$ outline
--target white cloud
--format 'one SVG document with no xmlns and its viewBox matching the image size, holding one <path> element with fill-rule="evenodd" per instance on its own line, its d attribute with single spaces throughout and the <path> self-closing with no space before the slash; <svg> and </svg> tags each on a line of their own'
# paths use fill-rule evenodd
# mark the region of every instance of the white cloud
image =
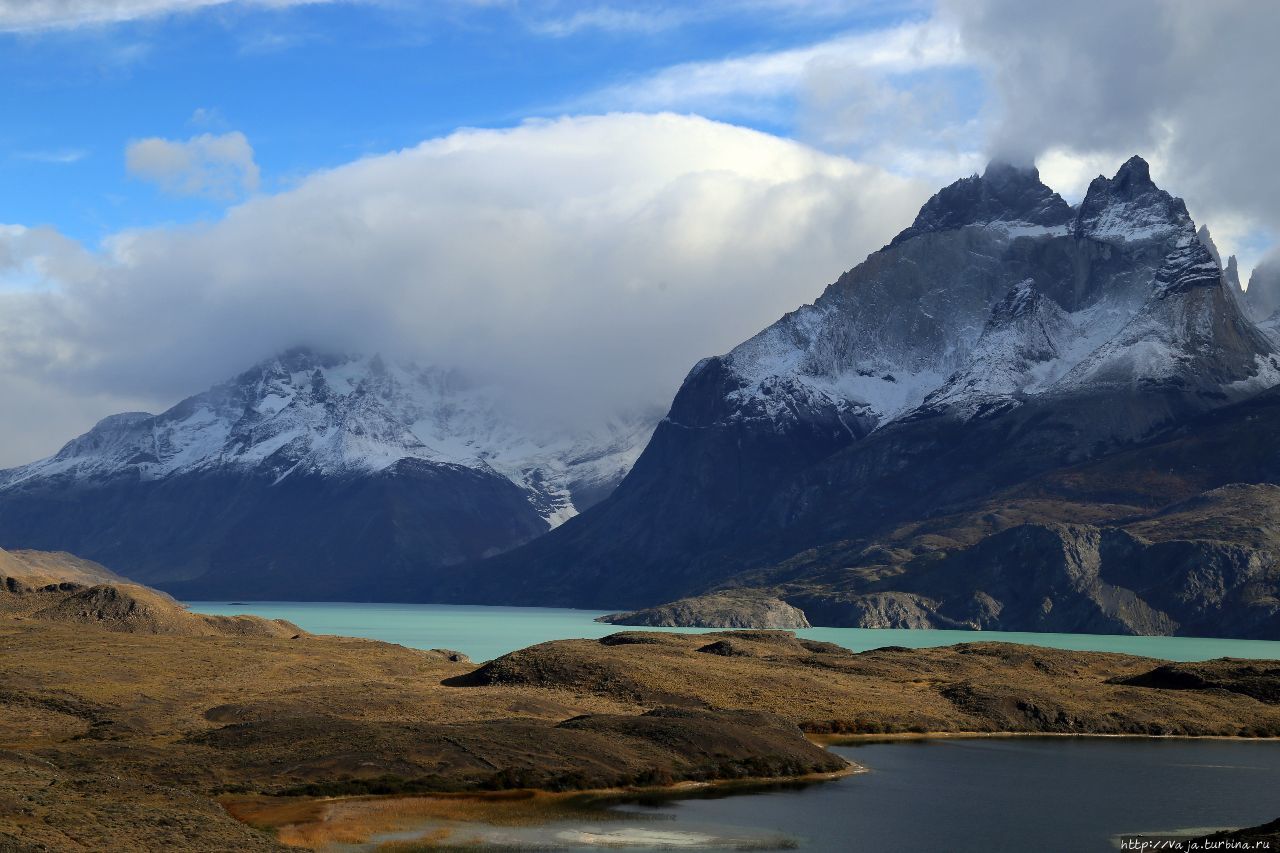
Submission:
<svg viewBox="0 0 1280 853">
<path fill-rule="evenodd" d="M 0 31 L 16 32 L 74 28 L 85 26 L 114 24 L 145 18 L 191 12 L 215 6 L 232 5 L 266 8 L 283 8 L 292 6 L 321 4 L 335 0 L 0 0 Z"/>
<path fill-rule="evenodd" d="M 49 279 L 40 290 L 0 290 L 0 375 L 48 386 L 51 396 L 82 388 L 116 399 L 150 398 L 159 406 L 222 379 L 269 352 L 303 341 L 334 348 L 402 353 L 490 376 L 576 417 L 624 404 L 666 402 L 696 358 L 725 350 L 805 301 L 905 226 L 932 188 L 769 135 L 695 117 L 623 114 L 530 122 L 510 130 L 470 130 L 310 176 L 292 190 L 243 202 L 215 225 L 117 234 L 84 270 L 81 249 L 71 243 L 21 249 L 40 258 Z M 0 418 L 0 449 L 18 427 Z M 51 449 L 67 434 L 44 434 Z M 0 231 L 0 247 L 17 245 Z"/>
<path fill-rule="evenodd" d="M 775 108 L 774 100 L 797 95 L 813 72 L 828 74 L 841 70 L 868 70 L 883 74 L 908 72 L 959 64 L 965 60 L 957 32 L 931 22 L 904 24 L 890 29 L 856 32 L 798 48 L 764 52 L 713 61 L 682 63 L 641 78 L 604 89 L 588 97 L 588 102 L 623 109 L 671 109 L 723 114 L 756 115 Z"/>
<path fill-rule="evenodd" d="M 567 37 L 591 30 L 616 33 L 643 33 L 650 34 L 667 30 L 688 20 L 689 9 L 665 8 L 620 8 L 612 6 L 598 6 L 585 9 L 579 9 L 565 16 L 538 19 L 531 23 L 531 29 L 538 34 L 556 37 Z"/>
<path fill-rule="evenodd" d="M 214 198 L 229 199 L 258 188 L 260 175 L 252 147 L 242 132 L 234 131 L 219 135 L 205 133 L 182 142 L 155 137 L 132 141 L 126 148 L 126 167 L 130 175 L 157 184 L 167 192 L 182 195 L 196 195 Z"/>
<path fill-rule="evenodd" d="M 861 30 L 799 47 L 702 62 L 683 63 L 601 89 L 570 105 L 579 108 L 689 111 L 718 118 L 793 127 L 798 138 L 827 151 L 849 154 L 857 159 L 932 181 L 949 181 L 958 176 L 955 166 L 963 163 L 966 172 L 979 165 L 981 137 L 974 117 L 960 111 L 958 89 L 965 81 L 958 73 L 970 66 L 955 28 L 932 19 L 875 30 Z"/>
<path fill-rule="evenodd" d="M 811 24 L 815 22 L 830 24 L 864 16 L 870 5 L 864 0 L 705 0 L 695 3 L 666 0 L 632 0 L 626 3 L 605 3 L 590 5 L 570 0 L 525 0 L 511 7 L 519 10 L 533 32 L 551 37 L 564 37 L 593 32 L 653 34 L 684 26 L 747 18 L 765 26 L 783 26 L 799 23 Z M 874 5 L 875 14 L 882 16 L 917 12 L 929 4 L 925 0 L 879 0 Z M 493 5 L 482 1 L 476 5 Z"/>
</svg>

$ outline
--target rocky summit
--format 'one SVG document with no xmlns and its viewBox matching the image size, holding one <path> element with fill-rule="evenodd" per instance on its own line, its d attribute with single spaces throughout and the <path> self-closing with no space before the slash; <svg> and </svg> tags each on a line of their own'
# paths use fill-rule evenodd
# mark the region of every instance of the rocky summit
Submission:
<svg viewBox="0 0 1280 853">
<path fill-rule="evenodd" d="M 480 565 L 456 599 L 641 608 L 681 601 L 644 618 L 702 624 L 700 614 L 721 613 L 727 593 L 757 609 L 761 600 L 790 604 L 813 624 L 891 627 L 940 627 L 1280 637 L 1280 539 L 1269 521 L 1276 505 L 1280 354 L 1262 315 L 1265 288 L 1244 293 L 1233 257 L 1223 264 L 1206 228 L 1197 228 L 1182 201 L 1155 185 L 1146 162 L 1134 156 L 1111 177 L 1097 177 L 1074 208 L 1041 182 L 1035 169 L 997 163 L 936 193 L 904 231 L 805 305 L 730 351 L 695 364 L 635 467 L 608 500 L 544 538 Z"/>
</svg>

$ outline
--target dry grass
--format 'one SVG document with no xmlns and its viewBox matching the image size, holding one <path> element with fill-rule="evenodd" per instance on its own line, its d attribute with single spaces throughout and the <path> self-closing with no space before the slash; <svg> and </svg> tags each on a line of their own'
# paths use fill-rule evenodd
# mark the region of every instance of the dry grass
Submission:
<svg viewBox="0 0 1280 853">
<path fill-rule="evenodd" d="M 541 823 L 591 808 L 582 794 L 475 794 L 476 790 L 506 788 L 574 790 L 735 777 L 801 775 L 835 759 L 803 741 L 795 726 L 826 735 L 938 731 L 1239 735 L 1280 733 L 1280 668 L 1264 662 L 1213 663 L 1156 671 L 1158 660 L 983 643 L 922 650 L 889 649 L 859 654 L 785 635 L 732 632 L 714 636 L 621 633 L 603 641 L 561 641 L 523 650 L 477 670 L 439 654 L 360 639 L 164 636 L 110 632 L 96 627 L 0 617 L 0 849 L 251 850 L 357 841 L 399 827 L 459 831 L 413 845 L 447 847 L 466 840 L 468 825 Z M 310 785 L 333 791 L 470 792 L 465 796 L 316 799 L 259 796 Z M 681 709 L 637 717 L 658 705 Z"/>
</svg>

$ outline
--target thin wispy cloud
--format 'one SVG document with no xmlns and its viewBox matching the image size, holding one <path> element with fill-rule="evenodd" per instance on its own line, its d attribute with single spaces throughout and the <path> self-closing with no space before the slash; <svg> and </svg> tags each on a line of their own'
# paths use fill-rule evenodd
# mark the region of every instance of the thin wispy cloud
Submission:
<svg viewBox="0 0 1280 853">
<path fill-rule="evenodd" d="M 12 156 L 16 159 L 31 162 L 62 165 L 72 164 L 80 161 L 87 157 L 89 152 L 84 149 L 74 149 L 68 148 L 64 149 L 25 151 L 15 152 Z"/>
<path fill-rule="evenodd" d="M 531 22 L 530 27 L 537 34 L 556 37 L 565 37 L 579 34 L 585 31 L 597 31 L 615 33 L 658 33 L 688 22 L 691 10 L 684 10 L 668 8 L 654 9 L 620 8 L 608 6 L 577 10 L 567 16 L 538 19 Z"/>
<path fill-rule="evenodd" d="M 961 98 L 955 89 L 974 66 L 955 28 L 932 18 L 880 29 L 849 32 L 811 44 L 708 61 L 681 63 L 594 91 L 567 109 L 670 110 L 793 128 L 793 133 L 825 150 L 852 155 L 902 173 L 946 182 L 981 165 L 981 133 L 971 116 L 955 108 Z"/>
<path fill-rule="evenodd" d="M 193 12 L 217 6 L 237 6 L 267 8 L 279 8 L 335 2 L 340 0 L 0 0 L 0 31 L 16 32 L 63 29 L 123 23 L 128 21 Z"/>
<path fill-rule="evenodd" d="M 716 0 L 712 2 L 652 2 L 606 3 L 590 5 L 543 0 L 523 3 L 517 7 L 532 33 L 546 36 L 563 37 L 594 33 L 650 35 L 688 26 L 748 17 L 782 26 L 795 26 L 807 23 L 830 23 L 855 19 L 869 10 L 867 0 Z M 928 5 L 922 0 L 898 0 L 891 3 L 882 2 L 874 5 L 878 15 L 893 12 L 904 14 L 925 9 Z"/>
<path fill-rule="evenodd" d="M 714 113 L 758 114 L 762 109 L 773 109 L 775 99 L 797 96 L 809 74 L 821 68 L 867 69 L 884 74 L 897 74 L 965 63 L 967 59 L 957 32 L 932 21 L 900 25 L 886 30 L 853 32 L 806 46 L 702 62 L 681 63 L 644 76 L 600 89 L 582 99 L 581 105 L 617 109 L 708 111 Z"/>
</svg>

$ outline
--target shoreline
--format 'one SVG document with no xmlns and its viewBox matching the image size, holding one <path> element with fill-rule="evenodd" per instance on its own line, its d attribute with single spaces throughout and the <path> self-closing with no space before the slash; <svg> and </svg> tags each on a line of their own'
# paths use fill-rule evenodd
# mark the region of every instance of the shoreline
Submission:
<svg viewBox="0 0 1280 853">
<path fill-rule="evenodd" d="M 465 791 L 410 794 L 298 797 L 278 795 L 221 795 L 214 800 L 230 818 L 256 830 L 270 833 L 281 845 L 305 849 L 335 843 L 363 845 L 372 842 L 380 833 L 422 830 L 424 834 L 432 831 L 432 824 L 462 824 L 491 830 L 514 826 L 537 826 L 572 817 L 605 821 L 625 819 L 610 812 L 612 806 L 635 800 L 677 800 L 709 793 L 726 796 L 781 787 L 815 785 L 869 772 L 865 766 L 841 757 L 847 765 L 841 770 L 790 776 L 676 782 L 672 785 L 600 788 L 558 792 L 534 788 L 499 791 Z"/>
<path fill-rule="evenodd" d="M 873 734 L 829 734 L 804 732 L 805 737 L 813 743 L 823 747 L 851 745 L 879 742 L 914 741 L 941 739 L 1025 738 L 1053 738 L 1159 740 L 1179 740 L 1202 741 L 1209 740 L 1280 743 L 1280 737 L 1239 736 L 1227 735 L 1173 735 L 1075 732 L 1023 732 L 939 731 L 935 732 L 908 732 Z"/>
</svg>

